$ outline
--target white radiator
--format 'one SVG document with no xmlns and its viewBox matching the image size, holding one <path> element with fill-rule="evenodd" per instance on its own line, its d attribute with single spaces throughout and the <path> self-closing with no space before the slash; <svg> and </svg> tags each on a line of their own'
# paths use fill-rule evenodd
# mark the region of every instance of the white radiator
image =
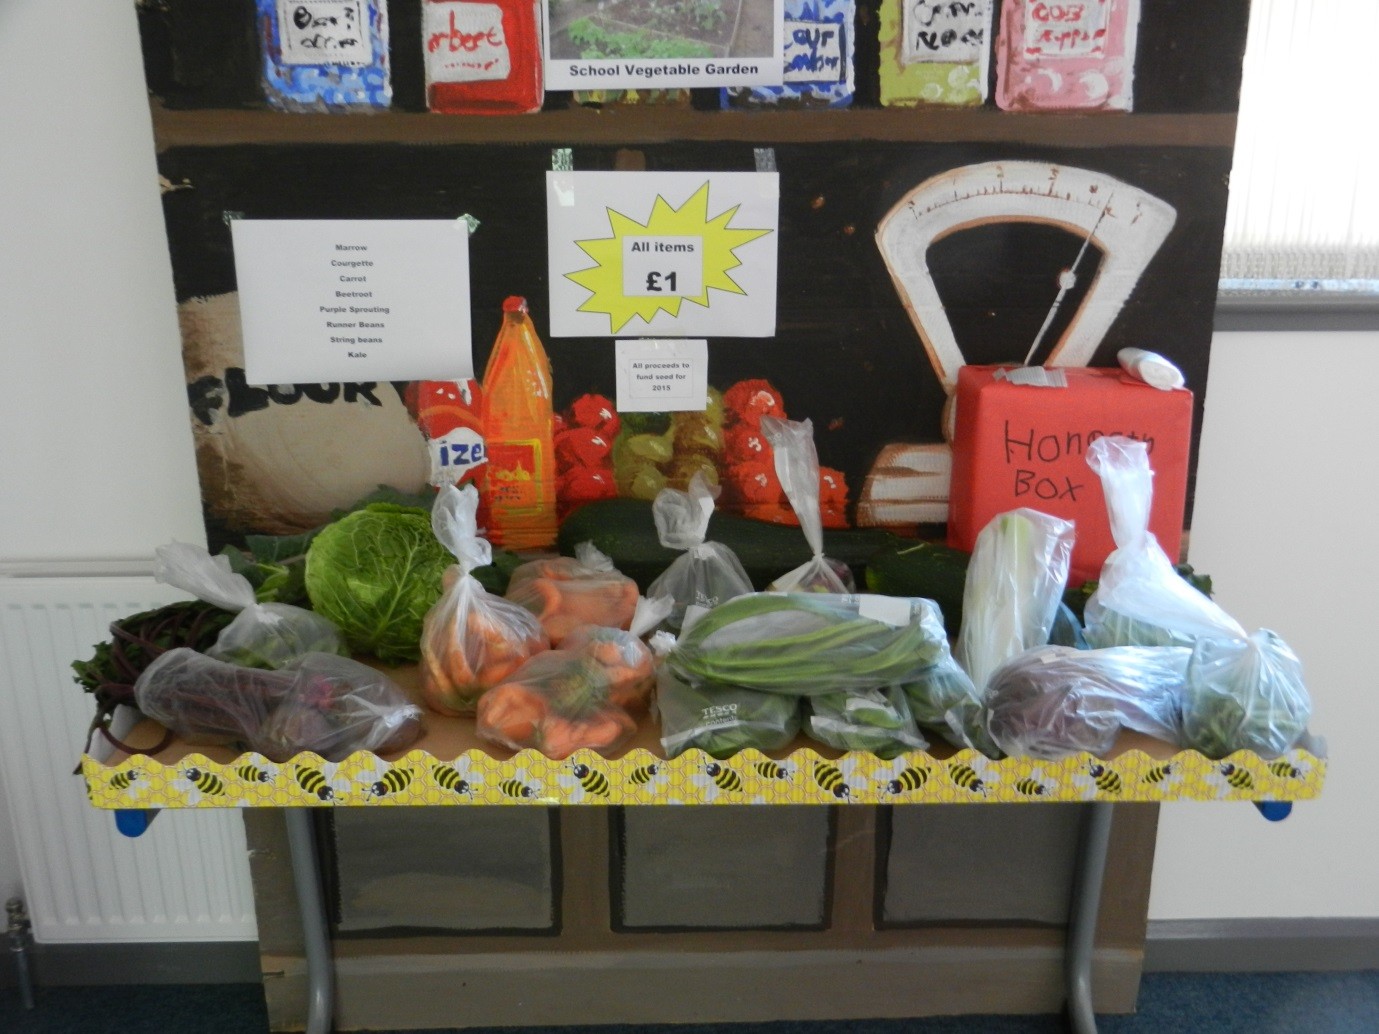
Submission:
<svg viewBox="0 0 1379 1034">
<path fill-rule="evenodd" d="M 253 940 L 257 935 L 243 823 L 237 811 L 164 811 L 141 838 L 129 840 L 116 831 L 113 814 L 89 807 L 81 777 L 73 774 L 94 709 L 93 701 L 72 679 L 71 661 L 89 657 L 95 643 L 107 639 L 111 620 L 187 597 L 146 577 L 0 577 L 0 783 L 8 798 L 27 907 L 40 943 Z"/>
</svg>

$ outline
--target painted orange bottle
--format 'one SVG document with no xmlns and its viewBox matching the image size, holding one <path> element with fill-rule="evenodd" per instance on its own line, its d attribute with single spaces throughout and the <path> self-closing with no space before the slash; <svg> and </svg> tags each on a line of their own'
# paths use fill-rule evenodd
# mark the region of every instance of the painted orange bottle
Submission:
<svg viewBox="0 0 1379 1034">
<path fill-rule="evenodd" d="M 513 550 L 550 547 L 556 539 L 556 486 L 553 444 L 554 422 L 552 380 L 548 357 L 530 319 L 524 297 L 508 297 L 503 304 L 503 321 L 483 375 L 483 422 L 488 460 L 485 475 L 489 541 Z"/>
</svg>

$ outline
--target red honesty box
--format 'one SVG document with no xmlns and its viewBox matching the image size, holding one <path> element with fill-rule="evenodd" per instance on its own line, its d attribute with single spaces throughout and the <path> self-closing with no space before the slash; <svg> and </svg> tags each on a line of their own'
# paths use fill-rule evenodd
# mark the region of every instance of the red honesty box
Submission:
<svg viewBox="0 0 1379 1034">
<path fill-rule="evenodd" d="M 981 529 L 996 515 L 1023 506 L 1076 522 L 1076 539 L 1071 562 L 1070 585 L 1099 578 L 1102 562 L 1114 548 L 1100 480 L 1086 463 L 1086 447 L 1100 436 L 1119 435 L 1146 442 L 1154 477 L 1150 527 L 1169 558 L 1178 559 L 1184 517 L 1193 396 L 1189 389 L 1161 390 L 1148 385 L 1115 368 L 1057 368 L 1066 378 L 1066 388 L 1011 383 L 1006 377 L 1012 367 L 963 366 L 958 373 L 948 543 L 970 552 Z"/>
</svg>

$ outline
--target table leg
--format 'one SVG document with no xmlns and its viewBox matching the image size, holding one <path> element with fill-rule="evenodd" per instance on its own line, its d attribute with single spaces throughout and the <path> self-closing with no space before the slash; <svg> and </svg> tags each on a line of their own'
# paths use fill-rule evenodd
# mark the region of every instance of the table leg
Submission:
<svg viewBox="0 0 1379 1034">
<path fill-rule="evenodd" d="M 1068 1017 L 1074 1034 L 1096 1034 L 1096 1023 L 1092 991 L 1092 965 L 1101 892 L 1108 850 L 1114 806 L 1107 801 L 1089 804 L 1081 835 L 1065 955 Z"/>
<path fill-rule="evenodd" d="M 308 982 L 308 1008 L 306 1034 L 329 1034 L 332 1028 L 334 988 L 333 957 L 325 910 L 318 855 L 312 824 L 312 808 L 285 808 L 289 847 L 300 916 L 303 928 Z"/>
</svg>

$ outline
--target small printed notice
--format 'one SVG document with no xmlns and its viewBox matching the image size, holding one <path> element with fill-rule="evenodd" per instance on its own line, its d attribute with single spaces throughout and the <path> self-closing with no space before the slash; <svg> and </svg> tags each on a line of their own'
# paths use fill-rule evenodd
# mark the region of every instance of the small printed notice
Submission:
<svg viewBox="0 0 1379 1034">
<path fill-rule="evenodd" d="M 781 85 L 784 65 L 784 0 L 696 0 L 680 3 L 659 3 L 650 0 L 544 0 L 545 88 L 556 90 L 650 89 Z"/>
<path fill-rule="evenodd" d="M 279 0 L 277 8 L 283 65 L 314 65 L 333 64 L 351 66 L 363 66 L 371 63 L 373 58 L 364 0 Z"/>
<path fill-rule="evenodd" d="M 553 337 L 613 336 L 643 332 L 652 337 L 768 337 L 775 333 L 779 183 L 778 173 L 722 173 L 554 172 L 547 175 L 551 333 Z"/>
<path fill-rule="evenodd" d="M 949 63 L 958 64 L 979 63 L 985 60 L 988 45 L 987 30 L 992 20 L 992 0 L 904 0 L 903 14 L 904 36 L 903 60 L 907 63 Z"/>
<path fill-rule="evenodd" d="M 245 355 L 245 378 L 254 385 L 395 380 L 465 380 L 473 377 L 469 292 L 468 225 L 462 220 L 236 220 L 231 225 Z"/>
<path fill-rule="evenodd" d="M 701 412 L 705 409 L 708 387 L 707 340 L 620 340 L 615 343 L 616 402 L 619 412 L 671 412 L 690 411 Z"/>
</svg>

